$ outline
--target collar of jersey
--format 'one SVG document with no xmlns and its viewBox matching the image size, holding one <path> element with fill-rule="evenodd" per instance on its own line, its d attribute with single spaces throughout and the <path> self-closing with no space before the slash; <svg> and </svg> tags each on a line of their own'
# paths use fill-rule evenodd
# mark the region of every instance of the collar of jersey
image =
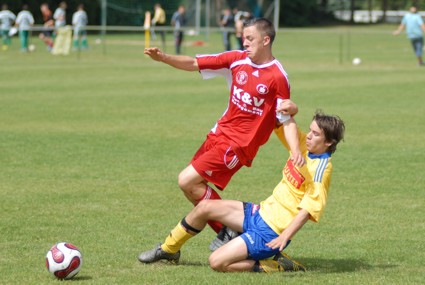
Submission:
<svg viewBox="0 0 425 285">
<path fill-rule="evenodd" d="M 331 153 L 330 152 L 326 152 L 321 154 L 316 154 L 308 153 L 308 157 L 311 159 L 325 159 L 331 157 Z"/>
</svg>

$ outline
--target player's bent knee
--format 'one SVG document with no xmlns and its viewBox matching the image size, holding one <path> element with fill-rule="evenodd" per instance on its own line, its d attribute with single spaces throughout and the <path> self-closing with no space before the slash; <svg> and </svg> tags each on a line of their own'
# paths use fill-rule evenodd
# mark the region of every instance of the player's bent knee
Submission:
<svg viewBox="0 0 425 285">
<path fill-rule="evenodd" d="M 214 257 L 214 253 L 210 255 L 209 260 L 210 267 L 215 271 L 220 272 L 226 272 L 225 268 L 226 267 L 215 258 Z"/>
<path fill-rule="evenodd" d="M 183 172 L 181 172 L 178 177 L 178 184 L 181 190 L 185 191 L 186 193 L 189 187 L 189 185 L 190 185 L 188 180 Z"/>
<path fill-rule="evenodd" d="M 196 210 L 198 214 L 198 215 L 203 216 L 208 216 L 211 211 L 211 200 L 201 200 L 196 206 Z"/>
</svg>

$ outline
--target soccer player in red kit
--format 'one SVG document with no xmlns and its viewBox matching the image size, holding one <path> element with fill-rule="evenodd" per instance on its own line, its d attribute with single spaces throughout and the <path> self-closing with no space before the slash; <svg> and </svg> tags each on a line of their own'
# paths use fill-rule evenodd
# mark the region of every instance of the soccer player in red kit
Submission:
<svg viewBox="0 0 425 285">
<path fill-rule="evenodd" d="M 294 164 L 300 166 L 306 163 L 300 151 L 296 124 L 291 116 L 297 112 L 297 107 L 289 101 L 290 95 L 290 87 L 286 73 L 279 61 L 275 59 L 272 53 L 272 44 L 276 34 L 273 25 L 269 20 L 262 18 L 255 18 L 245 23 L 243 32 L 244 38 L 244 51 L 235 50 L 213 55 L 199 55 L 194 58 L 189 56 L 166 54 L 156 47 L 145 49 L 144 53 L 156 61 L 165 63 L 175 68 L 187 71 L 199 71 L 204 80 L 219 75 L 226 77 L 230 90 L 230 96 L 227 109 L 207 136 L 206 140 L 195 154 L 190 163 L 179 175 L 178 182 L 180 187 L 189 201 L 196 205 L 203 199 L 221 199 L 218 193 L 208 185 L 208 181 L 223 191 L 233 175 L 244 165 L 250 167 L 260 146 L 266 143 L 277 122 L 283 124 Z M 210 221 L 209 225 L 218 233 L 223 228 L 220 223 Z"/>
</svg>

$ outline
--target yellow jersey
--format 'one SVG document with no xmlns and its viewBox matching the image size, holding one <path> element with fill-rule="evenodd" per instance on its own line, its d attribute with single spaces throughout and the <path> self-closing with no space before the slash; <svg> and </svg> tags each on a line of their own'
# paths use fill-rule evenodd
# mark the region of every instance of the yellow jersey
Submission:
<svg viewBox="0 0 425 285">
<path fill-rule="evenodd" d="M 301 168 L 295 167 L 289 158 L 283 169 L 283 178 L 275 188 L 271 196 L 260 203 L 260 215 L 269 226 L 278 234 L 285 230 L 301 209 L 308 211 L 310 215 L 310 221 L 318 222 L 325 208 L 331 179 L 332 167 L 330 153 L 325 153 L 318 155 L 314 155 L 308 152 L 306 146 L 306 134 L 298 130 L 301 151 L 307 162 Z M 283 126 L 274 130 L 276 134 L 284 146 L 289 150 L 289 146 L 286 141 L 283 131 Z"/>
<path fill-rule="evenodd" d="M 164 25 L 166 21 L 166 16 L 165 11 L 161 8 L 157 8 L 159 9 L 155 9 L 154 17 L 152 22 L 158 25 Z"/>
</svg>

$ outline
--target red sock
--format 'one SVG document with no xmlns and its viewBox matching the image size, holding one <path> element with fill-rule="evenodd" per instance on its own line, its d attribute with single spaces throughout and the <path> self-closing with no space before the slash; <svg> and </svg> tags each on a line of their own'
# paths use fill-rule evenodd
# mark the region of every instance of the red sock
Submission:
<svg viewBox="0 0 425 285">
<path fill-rule="evenodd" d="M 221 198 L 217 192 L 209 186 L 207 185 L 203 196 L 199 199 L 195 201 L 195 206 L 202 200 L 210 200 L 208 199 L 215 200 L 213 199 L 221 200 Z M 223 226 L 220 222 L 214 221 L 208 221 L 209 226 L 217 233 L 219 233 Z"/>
</svg>

